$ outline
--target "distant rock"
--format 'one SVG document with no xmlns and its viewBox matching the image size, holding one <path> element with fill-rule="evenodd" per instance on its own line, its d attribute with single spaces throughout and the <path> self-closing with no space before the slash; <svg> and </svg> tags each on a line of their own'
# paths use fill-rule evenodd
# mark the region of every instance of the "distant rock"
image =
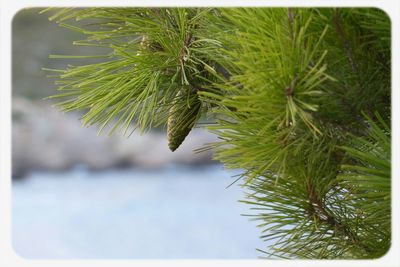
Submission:
<svg viewBox="0 0 400 267">
<path fill-rule="evenodd" d="M 216 136 L 202 129 L 193 129 L 179 149 L 173 153 L 168 150 L 166 134 L 162 132 L 151 131 L 143 135 L 135 132 L 128 138 L 117 133 L 109 137 L 106 132 L 98 136 L 96 127 L 82 128 L 78 113 L 64 114 L 57 109 L 44 102 L 42 103 L 32 102 L 23 98 L 14 98 L 12 104 L 13 115 L 12 132 L 12 171 L 13 177 L 20 177 L 33 170 L 50 170 L 54 171 L 70 169 L 75 166 L 85 166 L 90 169 L 98 170 L 126 166 L 135 166 L 145 168 L 158 168 L 168 164 L 178 164 L 199 165 L 213 163 L 211 150 L 195 154 L 192 150 L 202 148 L 204 144 L 216 141 Z"/>
</svg>

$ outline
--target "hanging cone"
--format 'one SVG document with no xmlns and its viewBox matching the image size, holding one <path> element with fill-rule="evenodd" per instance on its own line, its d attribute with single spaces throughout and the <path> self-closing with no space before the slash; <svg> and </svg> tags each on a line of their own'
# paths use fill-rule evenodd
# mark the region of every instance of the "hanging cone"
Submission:
<svg viewBox="0 0 400 267">
<path fill-rule="evenodd" d="M 168 119 L 167 129 L 168 141 L 168 145 L 171 151 L 175 151 L 182 143 L 191 130 L 194 126 L 198 116 L 199 110 L 200 112 L 201 103 L 196 93 L 192 94 L 188 100 L 187 95 L 182 94 L 180 90 L 176 96 L 176 100 L 173 106 L 171 107 Z"/>
</svg>

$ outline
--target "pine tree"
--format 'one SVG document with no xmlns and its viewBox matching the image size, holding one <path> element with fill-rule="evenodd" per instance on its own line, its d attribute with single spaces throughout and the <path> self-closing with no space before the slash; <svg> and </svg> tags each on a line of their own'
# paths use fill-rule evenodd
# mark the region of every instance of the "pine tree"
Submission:
<svg viewBox="0 0 400 267">
<path fill-rule="evenodd" d="M 262 257 L 330 259 L 343 258 L 360 259 L 381 257 L 389 250 L 391 237 L 391 178 L 390 79 L 391 75 L 390 20 L 382 10 L 359 8 L 121 8 L 96 8 L 44 10 L 55 13 L 50 18 L 66 28 L 83 33 L 88 39 L 74 42 L 78 45 L 110 48 L 102 62 L 80 66 L 70 66 L 65 70 L 53 70 L 61 93 L 51 97 L 62 100 L 58 104 L 63 111 L 81 110 L 86 113 L 82 118 L 84 125 L 98 125 L 101 130 L 109 124 L 113 125 L 111 133 L 118 129 L 128 131 L 133 122 L 143 131 L 155 126 L 167 126 L 170 150 L 176 150 L 199 119 L 213 120 L 214 124 L 206 128 L 218 135 L 221 141 L 210 145 L 216 152 L 215 158 L 224 163 L 225 167 L 243 170 L 240 178 L 247 197 L 243 202 L 249 204 L 254 211 L 250 216 L 259 222 L 263 240 L 274 240 L 273 245 L 259 250 Z"/>
</svg>

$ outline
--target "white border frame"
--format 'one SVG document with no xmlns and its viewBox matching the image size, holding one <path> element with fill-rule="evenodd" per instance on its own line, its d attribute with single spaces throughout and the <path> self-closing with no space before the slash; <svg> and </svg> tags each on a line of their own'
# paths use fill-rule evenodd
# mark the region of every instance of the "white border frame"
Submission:
<svg viewBox="0 0 400 267">
<path fill-rule="evenodd" d="M 103 0 L 68 0 L 59 1 L 41 0 L 4 0 L 8 2 L 1 2 L 0 17 L 0 31 L 1 35 L 0 44 L 1 51 L 0 58 L 1 67 L 0 78 L 1 83 L 0 108 L 0 233 L 0 267 L 36 267 L 79 266 L 86 267 L 91 266 L 102 267 L 111 266 L 115 267 L 134 266 L 169 266 L 173 267 L 188 266 L 207 266 L 230 267 L 243 266 L 250 267 L 267 266 L 271 264 L 275 266 L 336 266 L 367 267 L 371 266 L 400 267 L 400 227 L 399 214 L 400 202 L 397 198 L 400 188 L 399 179 L 399 145 L 400 129 L 399 108 L 396 104 L 400 103 L 399 85 L 400 61 L 400 0 L 348 0 L 344 1 L 332 0 L 222 0 L 177 0 L 173 1 L 141 0 L 130 1 L 118 0 L 107 1 Z M 392 24 L 392 135 L 392 186 L 393 190 L 392 199 L 392 245 L 390 251 L 382 258 L 375 260 L 250 260 L 136 260 L 34 260 L 22 258 L 13 251 L 11 236 L 11 89 L 11 28 L 13 16 L 20 10 L 27 7 L 45 7 L 48 6 L 148 6 L 223 6 L 240 7 L 244 6 L 265 7 L 283 7 L 287 6 L 302 7 L 375 7 L 382 9 L 390 16 Z"/>
</svg>

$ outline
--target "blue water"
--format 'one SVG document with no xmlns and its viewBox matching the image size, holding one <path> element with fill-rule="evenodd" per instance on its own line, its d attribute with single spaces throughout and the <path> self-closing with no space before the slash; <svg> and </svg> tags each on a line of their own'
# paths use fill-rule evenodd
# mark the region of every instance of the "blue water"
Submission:
<svg viewBox="0 0 400 267">
<path fill-rule="evenodd" d="M 133 169 L 92 172 L 82 169 L 61 173 L 37 172 L 22 180 L 13 183 L 13 208 L 12 221 L 13 246 L 17 254 L 26 258 L 40 258 L 77 259 L 81 258 L 140 259 L 205 259 L 256 259 L 259 255 L 255 249 L 267 247 L 258 237 L 260 233 L 255 224 L 239 214 L 249 213 L 248 206 L 237 201 L 243 198 L 242 188 L 236 185 L 226 188 L 234 179 L 231 173 L 224 171 L 220 165 L 201 168 L 192 168 L 172 166 L 157 170 L 137 170 Z"/>
</svg>

